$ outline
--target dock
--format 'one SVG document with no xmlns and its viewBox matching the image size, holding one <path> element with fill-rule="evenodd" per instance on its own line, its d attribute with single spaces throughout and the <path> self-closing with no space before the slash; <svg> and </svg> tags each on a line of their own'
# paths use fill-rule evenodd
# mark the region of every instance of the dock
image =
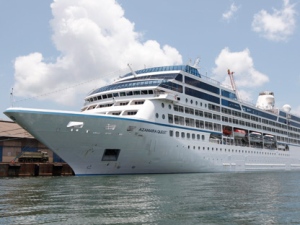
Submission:
<svg viewBox="0 0 300 225">
<path fill-rule="evenodd" d="M 47 176 L 72 176 L 75 174 L 74 173 L 71 167 L 66 163 L 20 163 L 16 162 L 14 163 L 0 163 L 0 177 L 26 177 Z"/>
</svg>

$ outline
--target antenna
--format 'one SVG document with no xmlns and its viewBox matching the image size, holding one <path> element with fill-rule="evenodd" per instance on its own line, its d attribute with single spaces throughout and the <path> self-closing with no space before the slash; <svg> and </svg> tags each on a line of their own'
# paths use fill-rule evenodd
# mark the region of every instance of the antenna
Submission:
<svg viewBox="0 0 300 225">
<path fill-rule="evenodd" d="M 236 88 L 235 82 L 233 76 L 234 72 L 231 72 L 229 68 L 228 71 L 228 75 L 229 75 L 232 88 L 236 95 L 238 100 L 240 99 Z"/>
<path fill-rule="evenodd" d="M 131 71 L 134 77 L 136 77 L 137 74 L 135 72 L 131 67 L 129 63 L 127 64 Z"/>
<path fill-rule="evenodd" d="M 201 57 L 197 57 L 194 63 L 193 67 L 197 68 L 199 64 L 201 59 L 199 58 Z"/>
<path fill-rule="evenodd" d="M 13 107 L 14 100 L 13 87 L 11 90 L 10 97 L 11 103 L 11 107 Z"/>
</svg>

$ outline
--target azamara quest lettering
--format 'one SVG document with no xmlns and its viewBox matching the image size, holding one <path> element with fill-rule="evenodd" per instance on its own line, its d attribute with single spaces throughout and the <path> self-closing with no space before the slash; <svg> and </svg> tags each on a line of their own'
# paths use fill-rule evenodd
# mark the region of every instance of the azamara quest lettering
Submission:
<svg viewBox="0 0 300 225">
<path fill-rule="evenodd" d="M 163 130 L 149 129 L 144 128 L 140 128 L 139 131 L 143 132 L 147 132 L 161 134 L 166 134 L 167 131 Z"/>
</svg>

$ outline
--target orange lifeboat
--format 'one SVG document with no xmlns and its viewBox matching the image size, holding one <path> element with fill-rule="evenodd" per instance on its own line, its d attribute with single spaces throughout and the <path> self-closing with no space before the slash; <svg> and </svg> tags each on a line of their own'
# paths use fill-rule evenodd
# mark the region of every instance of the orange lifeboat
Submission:
<svg viewBox="0 0 300 225">
<path fill-rule="evenodd" d="M 246 131 L 241 129 L 235 128 L 234 129 L 234 136 L 236 137 L 240 137 L 241 138 L 245 137 L 247 133 L 246 132 Z"/>
<path fill-rule="evenodd" d="M 229 127 L 225 127 L 227 126 L 223 127 L 223 135 L 230 136 L 232 133 L 232 129 Z"/>
</svg>

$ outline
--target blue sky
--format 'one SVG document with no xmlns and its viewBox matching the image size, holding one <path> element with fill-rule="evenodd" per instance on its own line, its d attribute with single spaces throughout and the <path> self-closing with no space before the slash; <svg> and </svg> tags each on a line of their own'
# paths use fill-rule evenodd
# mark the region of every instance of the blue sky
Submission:
<svg viewBox="0 0 300 225">
<path fill-rule="evenodd" d="M 299 6 L 300 0 L 247 1 L 217 0 L 167 0 L 163 1 L 159 0 L 146 1 L 134 0 L 127 1 L 123 0 L 59 0 L 55 1 L 45 0 L 29 0 L 25 1 L 11 0 L 2 0 L 0 10 L 0 87 L 1 103 L 0 108 L 2 112 L 12 105 L 10 94 L 12 87 L 14 94 L 13 106 L 69 110 L 79 111 L 83 104 L 83 99 L 89 91 L 114 80 L 120 75 L 129 72 L 127 63 L 131 64 L 134 69 L 171 64 L 185 64 L 200 58 L 200 72 L 223 83 L 228 83 L 227 68 L 233 71 L 240 96 L 245 100 L 255 103 L 259 92 L 269 90 L 275 93 L 276 107 L 280 108 L 285 104 L 290 104 L 294 113 L 300 114 L 300 73 L 299 67 L 300 59 Z M 0 118 L 5 119 L 3 113 Z"/>
</svg>

